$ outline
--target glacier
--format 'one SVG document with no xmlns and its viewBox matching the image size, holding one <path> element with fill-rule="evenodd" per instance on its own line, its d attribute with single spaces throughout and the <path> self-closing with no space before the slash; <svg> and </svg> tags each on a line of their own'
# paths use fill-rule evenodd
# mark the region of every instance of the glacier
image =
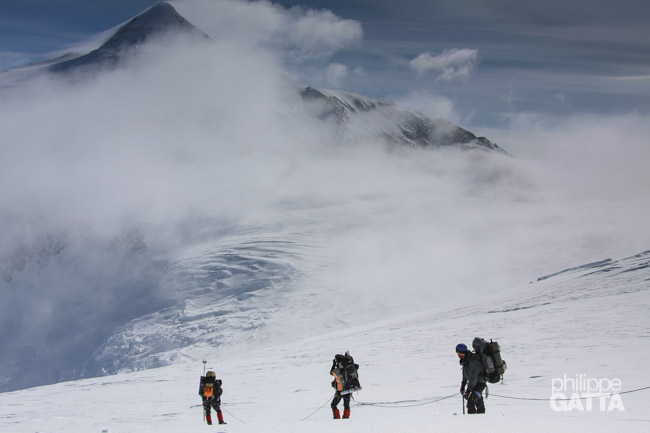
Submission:
<svg viewBox="0 0 650 433">
<path fill-rule="evenodd" d="M 194 353 L 194 358 L 170 366 L 98 378 L 80 380 L 0 394 L 0 428 L 16 433 L 40 431 L 169 432 L 208 429 L 223 432 L 330 431 L 334 428 L 352 432 L 443 431 L 485 427 L 486 423 L 503 432 L 529 431 L 534 432 L 563 431 L 608 432 L 634 428 L 642 430 L 650 421 L 645 402 L 650 391 L 650 376 L 645 366 L 647 357 L 650 251 L 589 268 L 572 266 L 572 270 L 490 296 L 352 326 L 341 325 L 325 333 L 271 346 L 226 351 L 213 346 Z M 502 382 L 490 385 L 486 415 L 463 415 L 459 390 L 461 375 L 454 349 L 458 342 L 469 343 L 475 335 L 499 341 L 509 368 Z M 621 382 L 620 407 L 601 406 L 597 397 L 588 411 L 585 399 L 571 410 L 560 410 L 553 404 L 553 381 L 569 376 L 617 380 Z M 363 389 L 353 396 L 351 420 L 332 420 L 329 405 L 332 394 L 328 373 L 333 355 L 349 350 L 360 365 L 359 374 Z M 223 381 L 224 426 L 205 426 L 197 390 L 204 359 Z M 300 297 L 287 301 L 302 309 Z"/>
</svg>

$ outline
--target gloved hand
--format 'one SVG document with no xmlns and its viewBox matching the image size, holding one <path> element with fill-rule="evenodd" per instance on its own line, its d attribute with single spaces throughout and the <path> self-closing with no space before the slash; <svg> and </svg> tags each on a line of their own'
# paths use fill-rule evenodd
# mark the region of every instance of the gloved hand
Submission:
<svg viewBox="0 0 650 433">
<path fill-rule="evenodd" d="M 464 394 L 466 385 L 466 383 L 464 380 L 461 384 L 460 391 L 461 394 Z"/>
<path fill-rule="evenodd" d="M 469 388 L 464 392 L 463 396 L 465 399 L 469 399 L 473 392 L 474 391 L 470 388 Z"/>
</svg>

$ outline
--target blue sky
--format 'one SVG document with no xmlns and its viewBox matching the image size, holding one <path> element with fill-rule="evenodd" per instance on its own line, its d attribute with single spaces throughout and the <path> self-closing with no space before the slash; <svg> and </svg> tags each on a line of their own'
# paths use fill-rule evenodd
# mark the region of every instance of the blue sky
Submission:
<svg viewBox="0 0 650 433">
<path fill-rule="evenodd" d="M 317 86 L 338 88 L 413 106 L 432 115 L 445 115 L 460 123 L 477 127 L 504 124 L 515 114 L 528 113 L 562 117 L 576 113 L 616 114 L 633 112 L 648 113 L 650 108 L 650 5 L 640 0 L 605 1 L 601 0 L 548 1 L 506 0 L 457 0 L 453 2 L 433 0 L 332 0 L 274 1 L 287 13 L 292 6 L 303 6 L 302 11 L 327 9 L 340 18 L 358 23 L 362 32 L 358 39 L 325 55 L 289 62 L 288 68 L 303 82 Z M 128 19 L 155 2 L 148 0 L 4 0 L 0 26 L 0 68 L 9 68 L 50 57 Z"/>
</svg>

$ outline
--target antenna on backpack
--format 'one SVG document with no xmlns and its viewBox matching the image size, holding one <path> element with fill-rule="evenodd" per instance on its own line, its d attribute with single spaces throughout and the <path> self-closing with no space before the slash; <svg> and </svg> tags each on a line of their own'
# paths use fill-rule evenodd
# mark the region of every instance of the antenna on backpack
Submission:
<svg viewBox="0 0 650 433">
<path fill-rule="evenodd" d="M 205 371 L 207 362 L 208 361 L 204 359 L 202 362 L 203 364 L 203 376 L 205 376 Z"/>
</svg>

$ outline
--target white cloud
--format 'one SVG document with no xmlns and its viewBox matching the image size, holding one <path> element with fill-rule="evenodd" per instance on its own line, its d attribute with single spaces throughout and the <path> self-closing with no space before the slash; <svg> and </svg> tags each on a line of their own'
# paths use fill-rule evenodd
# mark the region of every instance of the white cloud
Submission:
<svg viewBox="0 0 650 433">
<path fill-rule="evenodd" d="M 288 42 L 288 46 L 293 47 L 296 55 L 310 57 L 326 57 L 342 49 L 357 45 L 361 40 L 363 33 L 360 23 L 356 21 L 343 19 L 326 10 L 317 11 L 294 7 L 286 17 L 286 23 L 282 30 L 277 34 L 281 42 Z"/>
<path fill-rule="evenodd" d="M 336 87 L 340 87 L 342 81 L 347 78 L 350 72 L 349 68 L 345 65 L 338 63 L 332 63 L 327 66 L 325 73 L 325 79 L 329 86 Z"/>
<path fill-rule="evenodd" d="M 457 78 L 467 78 L 476 65 L 478 54 L 478 50 L 472 49 L 451 49 L 445 50 L 441 54 L 435 55 L 429 52 L 422 53 L 410 62 L 410 67 L 420 74 L 430 71 L 439 73 L 437 80 L 441 80 L 448 81 Z"/>
<path fill-rule="evenodd" d="M 267 1 L 225 0 L 185 0 L 173 3 L 182 15 L 218 41 L 234 39 L 255 46 L 271 47 L 287 59 L 295 61 L 317 58 L 325 58 L 340 50 L 357 45 L 363 37 L 363 29 L 358 21 L 340 18 L 328 10 L 315 10 L 297 6 L 287 9 Z"/>
<path fill-rule="evenodd" d="M 397 98 L 395 102 L 399 103 L 403 108 L 412 109 L 419 111 L 433 119 L 446 119 L 457 123 L 461 123 L 459 114 L 456 111 L 452 100 L 444 96 L 423 92 L 414 92 L 399 98 Z"/>
<path fill-rule="evenodd" d="M 650 200 L 650 191 L 647 187 L 650 183 L 650 149 L 647 145 L 647 138 L 650 134 L 650 119 L 642 114 L 612 115 L 576 114 L 559 119 L 532 113 L 514 113 L 510 117 L 508 130 L 490 131 L 490 135 L 500 137 L 504 144 L 522 163 L 528 166 L 527 171 L 537 184 L 542 185 L 547 196 L 575 202 L 608 201 Z"/>
</svg>

